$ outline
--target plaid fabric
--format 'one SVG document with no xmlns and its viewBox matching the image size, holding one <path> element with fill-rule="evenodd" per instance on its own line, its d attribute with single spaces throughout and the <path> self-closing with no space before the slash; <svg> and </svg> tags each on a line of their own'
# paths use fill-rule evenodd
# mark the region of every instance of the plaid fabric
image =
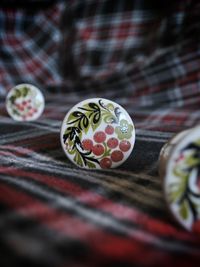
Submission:
<svg viewBox="0 0 200 267">
<path fill-rule="evenodd" d="M 199 121 L 200 111 L 193 113 L 187 110 L 166 110 L 134 109 L 130 110 L 136 126 L 136 144 L 131 156 L 125 164 L 117 169 L 105 171 L 91 171 L 79 169 L 73 165 L 65 156 L 59 141 L 59 132 L 62 120 L 65 114 L 77 101 L 76 92 L 65 95 L 46 95 L 47 103 L 45 112 L 41 118 L 35 122 L 21 124 L 13 121 L 7 116 L 3 100 L 0 107 L 1 134 L 0 145 L 0 260 L 1 266 L 68 266 L 72 267 L 81 266 L 174 266 L 196 266 L 200 259 L 200 237 L 188 233 L 175 223 L 167 210 L 162 190 L 162 182 L 157 173 L 159 151 L 163 144 L 172 136 L 172 132 L 194 125 Z M 126 109 L 130 105 L 128 98 L 126 102 L 119 101 Z"/>
<path fill-rule="evenodd" d="M 123 267 L 136 266 L 198 266 L 200 259 L 200 240 L 198 236 L 190 234 L 177 225 L 168 212 L 162 190 L 162 181 L 158 174 L 158 158 L 161 147 L 174 133 L 200 123 L 199 97 L 199 55 L 198 28 L 199 3 L 192 1 L 162 2 L 159 7 L 152 1 L 114 1 L 80 1 L 74 0 L 67 3 L 62 25 L 63 44 L 60 51 L 62 60 L 60 64 L 65 76 L 65 87 L 54 87 L 55 95 L 45 91 L 46 107 L 43 116 L 36 122 L 18 123 L 11 120 L 6 113 L 4 97 L 0 102 L 0 259 L 0 267 L 15 266 L 96 267 L 107 266 Z M 98 96 L 108 98 L 121 104 L 129 113 L 133 119 L 136 127 L 136 143 L 132 155 L 120 168 L 106 171 L 88 171 L 77 168 L 68 161 L 61 148 L 59 134 L 61 123 L 67 111 L 76 103 L 86 98 Z"/>
<path fill-rule="evenodd" d="M 63 73 L 67 80 L 71 80 L 74 86 L 74 80 L 78 81 L 76 87 L 83 89 L 83 93 L 95 90 L 97 94 L 101 95 L 106 91 L 110 91 L 110 97 L 118 96 L 131 98 L 131 103 L 140 107 L 147 106 L 194 106 L 199 107 L 200 102 L 199 91 L 200 50 L 199 43 L 200 24 L 199 23 L 200 5 L 199 1 L 190 0 L 188 1 L 161 1 L 159 5 L 157 1 L 127 1 L 119 0 L 114 2 L 109 0 L 93 1 L 82 1 L 74 0 L 71 5 L 67 7 L 63 18 L 62 35 L 63 36 L 61 54 Z"/>
<path fill-rule="evenodd" d="M 26 82 L 33 83 L 38 86 L 43 87 L 50 87 L 61 84 L 61 77 L 58 68 L 58 48 L 60 39 L 59 22 L 63 7 L 63 3 L 55 3 L 51 5 L 46 5 L 51 1 L 19 1 L 17 6 L 15 1 L 2 1 L 0 4 L 0 95 L 5 95 L 7 91 L 11 89 L 15 84 Z M 37 2 L 36 7 L 34 2 Z M 16 8 L 18 5 L 21 8 Z"/>
</svg>

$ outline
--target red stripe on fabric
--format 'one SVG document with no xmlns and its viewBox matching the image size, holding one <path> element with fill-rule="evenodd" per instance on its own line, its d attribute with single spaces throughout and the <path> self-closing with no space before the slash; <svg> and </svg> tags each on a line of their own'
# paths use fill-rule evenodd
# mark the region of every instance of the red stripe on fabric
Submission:
<svg viewBox="0 0 200 267">
<path fill-rule="evenodd" d="M 182 86 L 196 82 L 199 82 L 199 71 L 197 71 L 193 73 L 190 73 L 185 76 L 181 79 L 176 82 L 176 85 L 181 86 Z M 200 60 L 199 63 L 200 65 Z"/>
<path fill-rule="evenodd" d="M 128 262 L 135 259 L 139 262 L 147 262 L 141 257 L 140 259 L 140 253 L 145 251 L 146 247 L 136 240 L 130 240 L 126 238 L 115 236 L 108 232 L 103 232 L 92 224 L 88 224 L 81 220 L 70 215 L 51 208 L 51 207 L 29 196 L 22 192 L 17 191 L 13 189 L 6 185 L 0 185 L 0 200 L 15 209 L 24 216 L 32 217 L 32 219 L 37 220 L 41 223 L 55 230 L 72 238 L 78 239 L 85 242 L 94 250 L 105 257 L 116 259 L 120 259 Z"/>
<path fill-rule="evenodd" d="M 59 140 L 56 139 L 54 140 L 49 139 L 47 143 L 35 143 L 35 145 L 31 143 L 31 144 L 30 148 L 34 151 L 40 151 L 47 148 L 47 149 L 60 148 L 60 144 Z"/>
<path fill-rule="evenodd" d="M 144 95 L 144 92 L 146 96 L 149 93 L 158 93 L 162 92 L 162 91 L 170 88 L 174 89 L 174 87 L 182 87 L 192 83 L 198 83 L 199 79 L 199 72 L 197 67 L 195 73 L 193 70 L 190 74 L 187 69 L 187 62 L 184 63 L 185 60 L 183 60 L 182 64 L 185 63 L 184 67 L 186 74 L 180 74 L 179 80 L 171 77 L 172 76 L 168 77 L 173 80 L 167 81 L 159 81 L 159 84 L 149 86 L 147 82 L 144 78 L 140 76 L 138 79 L 131 78 L 132 73 L 128 75 L 130 75 L 130 79 L 132 79 L 133 84 L 137 82 L 137 80 L 142 80 L 143 82 L 143 86 L 138 86 L 138 90 L 134 90 L 134 92 L 132 96 L 135 101 L 135 97 L 139 97 Z M 199 62 L 198 64 L 200 65 L 200 59 L 195 59 L 192 60 Z M 159 70 L 158 74 L 167 71 L 165 70 Z M 149 79 L 152 75 L 156 75 L 153 73 L 148 75 Z M 176 65 L 175 65 L 171 67 L 176 67 Z M 182 92 L 183 94 L 184 96 L 184 92 Z"/>
<path fill-rule="evenodd" d="M 179 230 L 170 225 L 163 222 L 155 219 L 140 212 L 135 209 L 113 202 L 108 199 L 88 190 L 82 188 L 76 184 L 69 181 L 60 179 L 55 176 L 50 176 L 42 174 L 30 172 L 14 168 L 6 167 L 0 167 L 0 173 L 4 173 L 10 175 L 20 176 L 33 179 L 33 180 L 41 182 L 63 193 L 66 193 L 74 197 L 78 200 L 95 208 L 99 208 L 103 211 L 111 214 L 118 219 L 127 220 L 135 223 L 139 225 L 145 229 L 145 230 L 157 235 L 178 238 L 182 240 L 198 243 L 200 242 L 196 237 L 188 233 L 183 230 Z"/>
<path fill-rule="evenodd" d="M 38 59 L 33 59 L 30 61 L 25 62 L 23 73 L 25 74 L 31 72 L 31 73 L 38 72 L 38 70 L 42 69 L 44 68 L 44 64 L 43 66 L 42 62 L 38 61 Z"/>
<path fill-rule="evenodd" d="M 1 152 L 5 152 L 4 150 L 11 150 L 12 155 L 13 153 L 16 154 L 18 153 L 18 155 L 27 155 L 32 153 L 32 150 L 30 149 L 25 148 L 20 146 L 19 147 L 11 145 L 0 145 L 0 149 L 4 149 L 2 150 L 4 151 L 0 151 Z"/>
<path fill-rule="evenodd" d="M 199 255 L 192 254 L 192 257 L 179 258 L 179 254 L 170 254 L 166 252 L 158 250 L 157 247 L 145 245 L 132 238 L 132 239 L 111 234 L 109 231 L 103 231 L 95 226 L 94 225 L 90 225 L 81 220 L 70 215 L 59 211 L 31 197 L 24 193 L 11 188 L 9 186 L 0 184 L 0 201 L 1 201 L 15 209 L 17 212 L 26 217 L 30 217 L 35 220 L 56 231 L 69 237 L 74 238 L 86 243 L 90 249 L 90 260 L 99 263 L 112 261 L 119 262 L 117 261 L 126 262 L 136 262 L 145 266 L 155 266 L 155 264 L 162 263 L 162 266 L 171 266 L 176 263 L 180 266 L 185 266 L 190 263 L 195 262 L 199 259 Z"/>
<path fill-rule="evenodd" d="M 16 150 L 13 154 L 13 152 L 5 151 L 0 151 L 0 155 L 5 156 L 13 156 L 14 153 L 16 156 L 20 156 L 21 157 L 23 155 L 25 155 L 21 153 L 17 151 Z"/>
<path fill-rule="evenodd" d="M 15 144 L 15 142 L 18 146 L 21 145 L 34 145 L 35 143 L 36 147 L 39 143 L 41 146 L 46 142 L 48 142 L 49 146 L 52 145 L 56 145 L 60 144 L 59 138 L 56 133 L 51 133 L 47 134 L 47 133 L 39 136 L 33 137 L 24 137 L 24 139 L 11 142 L 11 144 Z M 31 148 L 32 150 L 32 147 Z"/>
</svg>

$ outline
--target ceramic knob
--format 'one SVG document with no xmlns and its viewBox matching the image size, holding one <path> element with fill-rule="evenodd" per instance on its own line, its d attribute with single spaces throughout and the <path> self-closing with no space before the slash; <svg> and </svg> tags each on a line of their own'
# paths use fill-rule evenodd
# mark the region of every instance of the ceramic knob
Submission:
<svg viewBox="0 0 200 267">
<path fill-rule="evenodd" d="M 175 218 L 183 227 L 189 231 L 195 232 L 200 234 L 200 126 L 193 128 L 182 132 L 177 135 L 168 142 L 161 151 L 159 166 L 160 166 L 160 174 L 164 180 L 164 192 L 168 207 Z"/>
<path fill-rule="evenodd" d="M 6 101 L 6 106 L 8 114 L 15 120 L 18 121 L 33 121 L 39 118 L 42 113 L 43 112 L 45 103 L 43 95 L 40 90 L 36 87 L 30 84 L 19 84 L 10 90 L 7 96 Z"/>
<path fill-rule="evenodd" d="M 65 153 L 70 160 L 79 167 L 90 169 L 103 169 L 119 167 L 130 155 L 133 149 L 135 141 L 135 129 L 131 118 L 125 109 L 115 102 L 101 98 L 91 98 L 83 101 L 74 106 L 66 115 L 61 126 L 61 141 L 62 147 Z"/>
</svg>

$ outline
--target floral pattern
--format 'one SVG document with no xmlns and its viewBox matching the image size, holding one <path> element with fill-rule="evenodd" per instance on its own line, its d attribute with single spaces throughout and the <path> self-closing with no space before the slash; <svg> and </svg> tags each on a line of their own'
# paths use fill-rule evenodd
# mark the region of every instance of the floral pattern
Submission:
<svg viewBox="0 0 200 267">
<path fill-rule="evenodd" d="M 130 139 L 134 136 L 133 127 L 131 124 L 131 120 L 120 120 L 121 115 L 124 111 L 119 105 L 115 105 L 114 103 L 107 100 L 95 99 L 95 101 L 85 101 L 69 112 L 64 123 L 64 130 L 62 134 L 63 148 L 69 158 L 80 167 L 92 169 L 112 168 L 121 164 L 127 157 L 130 153 L 133 147 L 132 141 Z M 128 142 L 118 142 L 122 139 Z M 126 132 L 122 131 L 126 126 Z M 118 134 L 118 127 L 120 127 L 120 131 Z"/>
<path fill-rule="evenodd" d="M 190 230 L 193 228 L 193 225 L 199 225 L 200 215 L 200 139 L 196 141 L 189 144 L 183 149 L 182 149 L 177 157 L 176 157 L 174 166 L 172 170 L 172 174 L 174 178 L 170 182 L 167 188 L 168 198 L 171 206 L 174 211 L 177 215 L 183 226 Z"/>
<path fill-rule="evenodd" d="M 15 87 L 11 90 L 8 96 L 7 101 L 7 108 L 8 112 L 14 120 L 23 121 L 30 120 L 38 118 L 42 111 L 43 111 L 44 101 L 40 91 L 36 88 L 31 85 L 22 84 Z"/>
<path fill-rule="evenodd" d="M 119 139 L 121 140 L 126 139 L 130 139 L 132 135 L 133 127 L 133 125 L 128 123 L 125 119 L 122 119 L 119 124 L 121 125 L 119 127 L 118 125 L 115 129 L 115 133 L 116 132 Z"/>
</svg>

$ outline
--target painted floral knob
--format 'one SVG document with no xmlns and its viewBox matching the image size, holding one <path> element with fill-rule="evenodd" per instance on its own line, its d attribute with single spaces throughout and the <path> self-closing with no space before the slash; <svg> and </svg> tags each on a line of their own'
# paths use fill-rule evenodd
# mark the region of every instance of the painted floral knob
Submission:
<svg viewBox="0 0 200 267">
<path fill-rule="evenodd" d="M 69 159 L 79 167 L 90 169 L 101 169 L 114 168 L 120 165 L 128 158 L 132 151 L 135 140 L 135 129 L 132 120 L 126 110 L 119 105 L 109 100 L 101 98 L 92 98 L 81 102 L 74 106 L 66 115 L 63 121 L 61 129 L 61 142 L 63 150 Z"/>
<path fill-rule="evenodd" d="M 160 160 L 160 173 L 164 179 L 164 187 L 165 197 L 170 210 L 173 215 L 178 222 L 186 229 L 193 232 L 200 234 L 200 126 L 184 131 L 180 133 L 173 138 L 165 145 L 161 151 Z"/>
<path fill-rule="evenodd" d="M 44 103 L 44 98 L 40 90 L 36 87 L 30 84 L 19 84 L 10 90 L 7 96 L 6 101 L 6 106 L 8 114 L 15 120 L 18 121 L 32 121 L 38 119 L 42 113 L 44 109 L 45 101 Z"/>
</svg>

